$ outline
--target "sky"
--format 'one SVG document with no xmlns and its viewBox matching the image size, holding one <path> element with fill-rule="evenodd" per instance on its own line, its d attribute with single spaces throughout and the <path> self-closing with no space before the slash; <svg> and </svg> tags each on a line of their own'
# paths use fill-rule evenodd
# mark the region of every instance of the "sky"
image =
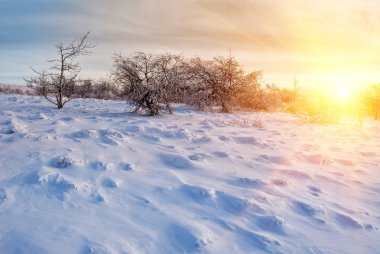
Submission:
<svg viewBox="0 0 380 254">
<path fill-rule="evenodd" d="M 375 0 L 227 0 L 49 0 L 0 0 L 0 83 L 24 84 L 23 78 L 33 75 L 29 67 L 40 68 L 48 68 L 46 60 L 56 57 L 55 43 L 68 43 L 87 31 L 91 31 L 90 40 L 98 45 L 93 50 L 93 54 L 79 59 L 82 69 L 81 76 L 87 78 L 108 77 L 112 67 L 112 56 L 116 51 L 126 55 L 139 51 L 158 53 L 166 52 L 179 53 L 189 57 L 196 56 L 207 58 L 228 54 L 229 50 L 247 70 L 263 70 L 265 82 L 275 83 L 281 86 L 291 85 L 292 77 L 296 74 L 301 86 L 360 85 L 380 82 L 380 1 Z"/>
</svg>

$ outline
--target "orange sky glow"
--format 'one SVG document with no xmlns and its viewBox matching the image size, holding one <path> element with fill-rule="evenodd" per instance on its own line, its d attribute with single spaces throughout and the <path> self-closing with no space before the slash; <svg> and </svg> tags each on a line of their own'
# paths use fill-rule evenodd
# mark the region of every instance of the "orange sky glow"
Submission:
<svg viewBox="0 0 380 254">
<path fill-rule="evenodd" d="M 380 82 L 380 2 L 375 0 L 318 1 L 310 0 L 158 0 L 127 1 L 121 0 L 89 0 L 79 1 L 69 0 L 63 4 L 72 6 L 64 11 L 40 13 L 14 14 L 11 18 L 1 15 L 2 30 L 16 25 L 25 27 L 36 24 L 36 34 L 43 38 L 32 44 L 17 43 L 8 48 L 6 44 L 0 40 L 0 53 L 5 60 L 0 64 L 0 82 L 7 82 L 7 75 L 17 81 L 31 74 L 27 66 L 45 62 L 46 57 L 50 55 L 54 56 L 54 43 L 58 41 L 69 41 L 85 31 L 91 30 L 91 38 L 98 44 L 91 58 L 83 59 L 83 75 L 91 77 L 105 77 L 112 67 L 112 53 L 117 52 L 129 54 L 135 51 L 149 51 L 155 53 L 167 52 L 178 53 L 191 57 L 196 55 L 208 58 L 226 53 L 230 50 L 247 70 L 264 70 L 264 81 L 282 86 L 290 86 L 295 73 L 303 87 L 336 86 L 344 85 L 357 87 Z M 47 0 L 37 0 L 42 3 Z M 14 28 L 13 33 L 19 31 Z M 26 41 L 31 40 L 29 36 Z"/>
</svg>

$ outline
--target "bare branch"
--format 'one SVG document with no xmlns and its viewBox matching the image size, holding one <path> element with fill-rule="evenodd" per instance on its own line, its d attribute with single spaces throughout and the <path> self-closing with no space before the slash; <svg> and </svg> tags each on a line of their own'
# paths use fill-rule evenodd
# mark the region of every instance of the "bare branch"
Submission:
<svg viewBox="0 0 380 254">
<path fill-rule="evenodd" d="M 92 52 L 89 50 L 95 47 L 95 45 L 88 42 L 88 37 L 91 32 L 86 32 L 77 40 L 72 41 L 69 45 L 65 45 L 61 43 L 56 44 L 56 47 L 58 55 L 58 59 L 52 59 L 47 61 L 52 64 L 49 68 L 49 72 L 45 70 L 41 71 L 37 71 L 31 67 L 32 71 L 37 74 L 37 77 L 26 79 L 27 85 L 35 90 L 39 94 L 44 96 L 47 100 L 55 105 L 60 109 L 70 100 L 74 94 L 77 80 L 76 80 L 80 72 L 79 63 L 72 62 L 79 56 L 88 55 Z"/>
</svg>

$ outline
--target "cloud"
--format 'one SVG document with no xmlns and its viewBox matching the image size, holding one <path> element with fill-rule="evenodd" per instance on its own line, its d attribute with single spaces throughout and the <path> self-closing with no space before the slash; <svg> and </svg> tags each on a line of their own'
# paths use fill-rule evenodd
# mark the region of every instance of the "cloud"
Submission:
<svg viewBox="0 0 380 254">
<path fill-rule="evenodd" d="M 53 43 L 60 41 L 68 42 L 88 30 L 92 30 L 91 37 L 98 45 L 91 60 L 85 59 L 83 69 L 90 69 L 98 72 L 102 69 L 109 70 L 112 65 L 112 52 L 119 51 L 127 54 L 137 50 L 160 52 L 164 51 L 181 52 L 187 55 L 201 55 L 207 57 L 224 53 L 231 49 L 243 63 L 250 68 L 264 69 L 265 73 L 285 73 L 323 71 L 323 69 L 348 68 L 354 69 L 365 66 L 379 65 L 379 59 L 373 52 L 379 51 L 380 39 L 380 4 L 375 1 L 363 1 L 349 0 L 345 1 L 283 0 L 161 0 L 85 0 L 79 1 L 37 0 L 32 2 L 24 0 L 2 0 L 0 4 L 0 53 L 5 50 L 9 51 L 42 49 L 54 53 Z"/>
</svg>

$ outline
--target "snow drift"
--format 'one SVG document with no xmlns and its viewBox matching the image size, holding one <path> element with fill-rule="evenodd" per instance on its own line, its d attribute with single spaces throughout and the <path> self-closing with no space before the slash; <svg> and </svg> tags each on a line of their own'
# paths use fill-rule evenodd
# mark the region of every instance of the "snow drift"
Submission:
<svg viewBox="0 0 380 254">
<path fill-rule="evenodd" d="M 377 253 L 380 248 L 379 154 L 380 123 L 368 122 L 362 127 L 354 123 L 335 125 L 315 125 L 303 124 L 296 118 L 287 114 L 243 113 L 229 114 L 199 113 L 180 105 L 175 106 L 176 114 L 156 117 L 143 117 L 128 113 L 124 102 L 81 99 L 74 100 L 61 110 L 56 110 L 38 97 L 0 95 L 0 253 L 271 253 Z"/>
</svg>

